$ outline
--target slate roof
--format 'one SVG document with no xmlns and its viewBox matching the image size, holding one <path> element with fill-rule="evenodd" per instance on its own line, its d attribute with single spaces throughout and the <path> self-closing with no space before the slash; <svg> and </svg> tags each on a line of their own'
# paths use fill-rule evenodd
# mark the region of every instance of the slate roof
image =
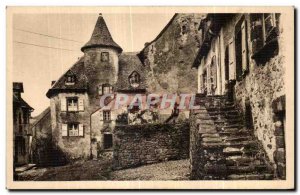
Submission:
<svg viewBox="0 0 300 195">
<path fill-rule="evenodd" d="M 19 99 L 16 95 L 13 94 L 13 104 L 14 106 L 18 106 L 29 109 L 30 110 L 34 110 L 24 99 L 20 97 Z"/>
<path fill-rule="evenodd" d="M 34 121 L 31 125 L 31 129 L 33 127 L 41 121 L 46 115 L 50 113 L 51 109 L 50 111 L 50 107 L 47 107 L 43 112 L 38 115 L 39 116 L 34 117 Z"/>
<path fill-rule="evenodd" d="M 145 91 L 146 89 L 146 78 L 147 68 L 143 65 L 141 61 L 135 52 L 128 52 L 121 54 L 119 57 L 119 71 L 118 80 L 116 84 L 116 90 L 119 92 L 130 92 Z M 128 76 L 129 77 L 133 71 L 136 71 L 140 76 L 140 81 L 141 79 L 140 85 L 136 88 L 134 88 L 130 85 Z"/>
<path fill-rule="evenodd" d="M 118 50 L 119 54 L 120 53 L 122 52 L 122 48 L 116 43 L 114 41 L 103 18 L 101 13 L 99 16 L 96 24 L 94 30 L 90 39 L 81 49 L 83 51 L 88 48 L 97 47 L 112 47 Z"/>
<path fill-rule="evenodd" d="M 62 92 L 85 92 L 87 89 L 88 85 L 87 78 L 84 73 L 84 59 L 82 56 L 75 64 L 58 79 L 48 91 L 46 95 L 49 98 L 57 93 Z M 75 83 L 72 85 L 66 85 L 65 83 L 68 75 L 72 75 L 75 76 Z"/>
</svg>

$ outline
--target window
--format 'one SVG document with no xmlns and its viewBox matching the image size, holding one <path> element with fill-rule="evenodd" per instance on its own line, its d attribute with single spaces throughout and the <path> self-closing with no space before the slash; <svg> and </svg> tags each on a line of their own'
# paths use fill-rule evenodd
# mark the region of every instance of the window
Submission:
<svg viewBox="0 0 300 195">
<path fill-rule="evenodd" d="M 235 39 L 235 43 L 236 59 L 236 72 L 237 80 L 241 80 L 242 72 L 242 33 L 240 28 L 236 34 Z"/>
<path fill-rule="evenodd" d="M 65 83 L 67 85 L 74 85 L 75 83 L 76 78 L 75 77 L 74 75 L 67 75 L 67 77 Z"/>
<path fill-rule="evenodd" d="M 110 92 L 110 86 L 104 86 L 103 89 L 103 94 L 109 94 Z"/>
<path fill-rule="evenodd" d="M 266 13 L 262 14 L 251 14 L 250 16 L 251 30 L 251 34 L 252 52 L 254 55 L 258 52 L 266 45 L 267 45 L 272 42 L 277 40 L 278 32 L 278 28 L 279 14 L 271 13 Z"/>
<path fill-rule="evenodd" d="M 62 136 L 65 137 L 83 137 L 84 135 L 83 128 L 83 124 L 75 123 L 69 123 L 67 124 L 62 124 Z"/>
<path fill-rule="evenodd" d="M 106 121 L 110 121 L 111 119 L 111 112 L 109 111 L 103 111 L 103 120 Z"/>
<path fill-rule="evenodd" d="M 183 25 L 182 28 L 182 33 L 183 35 L 187 33 L 187 29 L 186 25 Z"/>
<path fill-rule="evenodd" d="M 135 70 L 134 73 L 133 71 L 129 77 L 129 81 L 130 85 L 134 88 L 137 88 L 140 84 L 140 76 Z"/>
<path fill-rule="evenodd" d="M 74 111 L 78 111 L 78 99 L 77 97 L 73 97 L 71 98 L 67 98 L 67 111 L 71 112 Z"/>
<path fill-rule="evenodd" d="M 79 129 L 78 128 L 78 124 L 68 124 L 68 130 L 69 136 L 78 136 L 79 132 L 78 133 Z"/>
<path fill-rule="evenodd" d="M 104 62 L 108 62 L 109 60 L 109 53 L 107 52 L 101 52 L 101 61 Z"/>
<path fill-rule="evenodd" d="M 113 92 L 113 87 L 109 84 L 105 83 L 107 84 L 100 85 L 98 88 L 98 91 L 99 95 L 110 94 L 114 93 Z"/>
<path fill-rule="evenodd" d="M 104 134 L 104 149 L 109 149 L 113 147 L 113 139 L 112 134 Z"/>
</svg>

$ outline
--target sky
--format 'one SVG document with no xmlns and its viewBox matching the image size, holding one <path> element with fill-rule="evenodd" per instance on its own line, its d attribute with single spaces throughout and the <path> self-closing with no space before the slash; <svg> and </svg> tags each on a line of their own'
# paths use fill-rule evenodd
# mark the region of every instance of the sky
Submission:
<svg viewBox="0 0 300 195">
<path fill-rule="evenodd" d="M 51 81 L 56 80 L 78 60 L 83 54 L 80 49 L 90 38 L 97 20 L 98 14 L 14 14 L 13 19 L 13 82 L 23 82 L 24 90 L 22 96 L 25 101 L 34 108 L 32 116 L 36 116 L 50 105 L 50 101 L 45 95 L 51 85 Z M 151 42 L 160 32 L 166 25 L 174 15 L 173 13 L 164 13 L 160 14 L 103 14 L 106 23 L 115 42 L 123 48 L 123 52 L 132 52 L 141 50 L 146 42 Z"/>
</svg>

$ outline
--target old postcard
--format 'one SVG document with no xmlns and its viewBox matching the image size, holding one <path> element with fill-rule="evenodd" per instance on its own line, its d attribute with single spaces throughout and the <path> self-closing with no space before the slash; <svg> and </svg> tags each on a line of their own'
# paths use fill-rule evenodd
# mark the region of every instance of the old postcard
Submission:
<svg viewBox="0 0 300 195">
<path fill-rule="evenodd" d="M 294 189 L 294 65 L 294 7 L 7 7 L 7 189 Z"/>
</svg>

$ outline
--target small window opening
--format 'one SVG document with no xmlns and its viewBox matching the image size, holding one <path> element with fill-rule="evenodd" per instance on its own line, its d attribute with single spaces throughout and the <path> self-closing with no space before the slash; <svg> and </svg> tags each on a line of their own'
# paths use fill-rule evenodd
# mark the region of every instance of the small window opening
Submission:
<svg viewBox="0 0 300 195">
<path fill-rule="evenodd" d="M 109 149 L 113 147 L 113 139 L 112 134 L 104 134 L 104 149 Z"/>
</svg>

